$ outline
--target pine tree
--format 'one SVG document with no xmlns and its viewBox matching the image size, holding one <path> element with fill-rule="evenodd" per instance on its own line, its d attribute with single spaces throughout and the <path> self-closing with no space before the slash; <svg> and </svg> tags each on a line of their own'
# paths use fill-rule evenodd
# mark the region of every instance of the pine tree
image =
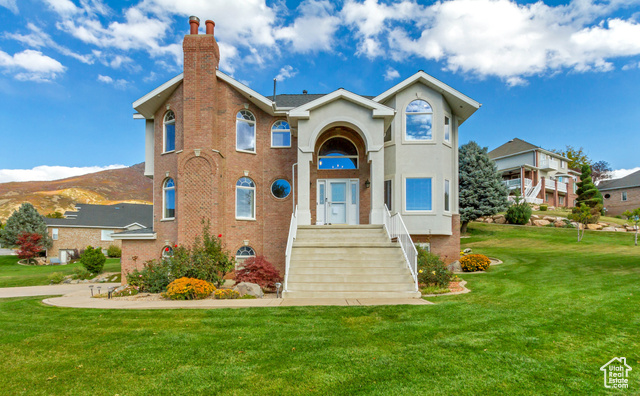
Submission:
<svg viewBox="0 0 640 396">
<path fill-rule="evenodd" d="M 578 196 L 576 200 L 577 202 L 576 206 L 573 210 L 574 214 L 580 211 L 579 207 L 583 204 L 590 208 L 591 216 L 588 223 L 595 223 L 599 220 L 600 214 L 603 208 L 603 197 L 593 182 L 591 176 L 591 167 L 587 164 L 581 165 L 581 181 L 576 183 L 577 187 L 576 193 Z"/>
<path fill-rule="evenodd" d="M 32 204 L 28 203 L 23 203 L 18 210 L 13 213 L 6 222 L 4 229 L 0 230 L 0 242 L 10 246 L 17 245 L 19 236 L 26 233 L 36 233 L 42 235 L 42 246 L 46 248 L 50 247 L 52 243 L 51 238 L 48 236 L 46 224 L 42 215 L 39 214 Z"/>
<path fill-rule="evenodd" d="M 507 208 L 508 204 L 508 190 L 497 170 L 495 163 L 489 158 L 487 148 L 481 148 L 476 142 L 472 141 L 460 147 L 459 154 L 459 200 L 461 224 L 461 231 L 465 233 L 468 223 L 482 216 L 493 215 Z"/>
</svg>

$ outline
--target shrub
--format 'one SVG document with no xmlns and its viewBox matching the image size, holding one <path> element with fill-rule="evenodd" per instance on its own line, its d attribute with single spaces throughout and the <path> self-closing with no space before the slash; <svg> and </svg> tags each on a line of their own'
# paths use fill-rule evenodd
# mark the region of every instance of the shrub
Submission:
<svg viewBox="0 0 640 396">
<path fill-rule="evenodd" d="M 77 261 L 80 257 L 81 256 L 79 251 L 77 250 L 79 249 L 74 249 L 68 253 L 68 257 L 69 263 L 72 263 Z"/>
<path fill-rule="evenodd" d="M 115 258 L 120 258 L 121 256 L 121 248 L 115 245 L 110 245 L 107 250 L 107 253 L 108 257 Z"/>
<path fill-rule="evenodd" d="M 423 247 L 416 245 L 416 248 L 418 252 L 418 282 L 425 285 L 447 287 L 451 280 L 453 275 L 446 267 L 444 263 L 438 256 L 429 252 Z"/>
<path fill-rule="evenodd" d="M 193 278 L 182 277 L 171 282 L 167 287 L 167 291 L 162 295 L 165 297 L 174 300 L 185 300 L 204 299 L 217 289 L 209 282 Z"/>
<path fill-rule="evenodd" d="M 243 268 L 236 271 L 236 282 L 248 282 L 257 284 L 264 288 L 275 289 L 275 282 L 280 282 L 282 278 L 279 273 L 271 263 L 267 261 L 264 256 L 258 256 L 247 259 L 243 264 Z"/>
<path fill-rule="evenodd" d="M 95 248 L 88 246 L 84 251 L 80 259 L 80 261 L 85 268 L 90 272 L 94 274 L 98 274 L 102 272 L 106 259 L 100 248 Z"/>
<path fill-rule="evenodd" d="M 531 207 L 523 200 L 517 196 L 515 198 L 515 203 L 510 206 L 507 210 L 505 217 L 508 223 L 513 224 L 523 225 L 527 223 L 531 217 L 532 211 Z"/>
<path fill-rule="evenodd" d="M 50 284 L 59 284 L 63 282 L 65 278 L 64 274 L 63 274 L 59 272 L 55 272 L 50 274 L 49 274 L 47 278 L 48 279 Z"/>
<path fill-rule="evenodd" d="M 214 292 L 214 297 L 217 299 L 236 299 L 240 298 L 240 293 L 232 289 L 219 289 Z"/>
<path fill-rule="evenodd" d="M 170 283 L 176 278 L 171 275 L 171 262 L 168 260 L 155 261 L 157 260 L 152 260 L 145 262 L 144 267 L 141 271 L 135 270 L 128 274 L 127 275 L 127 282 L 129 285 L 138 287 L 140 291 L 144 291 L 154 293 L 159 293 L 165 291 Z"/>
<path fill-rule="evenodd" d="M 460 263 L 462 268 L 464 272 L 485 271 L 490 265 L 491 261 L 487 256 L 480 254 L 473 254 L 464 256 L 460 259 Z"/>
<path fill-rule="evenodd" d="M 23 233 L 17 238 L 17 243 L 20 247 L 17 253 L 19 258 L 25 260 L 27 264 L 31 264 L 35 262 L 34 258 L 43 250 L 43 239 L 41 234 L 35 233 Z"/>
<path fill-rule="evenodd" d="M 137 295 L 139 293 L 138 289 L 132 286 L 128 286 L 123 289 L 119 291 L 115 291 L 112 293 L 112 297 L 121 297 Z"/>
<path fill-rule="evenodd" d="M 86 268 L 82 267 L 77 267 L 73 269 L 73 279 L 78 279 L 82 280 L 86 279 L 90 279 L 92 276 L 91 272 L 89 272 Z"/>
<path fill-rule="evenodd" d="M 238 298 L 241 299 L 257 299 L 257 297 L 249 294 L 246 294 L 240 297 Z"/>
<path fill-rule="evenodd" d="M 548 209 L 548 205 L 546 204 L 541 204 L 539 209 L 541 210 L 539 211 L 547 211 Z"/>
</svg>

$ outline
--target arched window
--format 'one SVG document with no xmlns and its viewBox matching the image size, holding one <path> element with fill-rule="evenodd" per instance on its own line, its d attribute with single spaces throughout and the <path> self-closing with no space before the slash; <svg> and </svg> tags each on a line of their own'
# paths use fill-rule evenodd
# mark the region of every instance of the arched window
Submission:
<svg viewBox="0 0 640 396">
<path fill-rule="evenodd" d="M 168 258 L 173 256 L 173 248 L 170 246 L 164 246 L 162 252 L 162 258 Z"/>
<path fill-rule="evenodd" d="M 255 183 L 250 178 L 242 177 L 236 182 L 236 219 L 255 219 Z"/>
<path fill-rule="evenodd" d="M 256 124 L 254 115 L 250 112 L 246 110 L 242 110 L 237 113 L 236 120 L 236 149 L 239 151 L 256 152 L 256 135 L 255 130 Z"/>
<path fill-rule="evenodd" d="M 170 152 L 175 150 L 175 115 L 173 111 L 169 111 L 165 114 L 164 121 L 164 148 L 163 152 Z"/>
<path fill-rule="evenodd" d="M 286 147 L 291 147 L 291 137 L 290 126 L 286 121 L 280 120 L 274 123 L 271 129 L 271 147 L 277 148 Z"/>
<path fill-rule="evenodd" d="M 241 267 L 244 262 L 248 259 L 256 256 L 254 249 L 249 246 L 243 246 L 237 250 L 235 258 L 236 260 L 236 265 L 237 267 Z"/>
<path fill-rule="evenodd" d="M 175 182 L 171 177 L 165 180 L 163 187 L 163 219 L 171 219 L 175 217 Z"/>
<path fill-rule="evenodd" d="M 340 169 L 358 169 L 358 153 L 357 149 L 353 143 L 347 139 L 342 137 L 334 137 L 326 141 L 321 147 L 318 154 L 318 169 L 327 169 L 331 170 Z"/>
<path fill-rule="evenodd" d="M 432 118 L 433 112 L 431 107 L 425 100 L 414 100 L 407 106 L 406 111 L 405 140 L 408 141 L 429 141 L 433 139 L 432 134 Z"/>
</svg>

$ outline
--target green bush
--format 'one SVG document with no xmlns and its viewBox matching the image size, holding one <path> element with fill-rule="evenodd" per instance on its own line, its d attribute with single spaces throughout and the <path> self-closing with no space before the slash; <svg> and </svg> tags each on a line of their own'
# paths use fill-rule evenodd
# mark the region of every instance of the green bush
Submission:
<svg viewBox="0 0 640 396">
<path fill-rule="evenodd" d="M 541 205 L 540 206 L 540 211 L 546 211 L 548 210 L 548 206 L 547 204 L 543 204 Z"/>
<path fill-rule="evenodd" d="M 135 289 L 137 288 L 130 286 L 128 286 L 122 290 L 118 291 L 114 291 L 112 294 L 112 297 L 123 297 L 137 295 L 138 293 L 138 289 Z"/>
<path fill-rule="evenodd" d="M 103 268 L 106 261 L 106 258 L 99 247 L 95 248 L 88 246 L 84 251 L 80 259 L 80 261 L 87 270 L 93 274 L 100 274 Z"/>
<path fill-rule="evenodd" d="M 127 281 L 128 285 L 137 287 L 140 291 L 144 291 L 154 293 L 159 293 L 165 291 L 167 287 L 176 277 L 172 276 L 171 267 L 171 261 L 166 259 L 161 261 L 151 260 L 144 264 L 144 268 L 140 271 L 136 269 L 127 275 Z"/>
<path fill-rule="evenodd" d="M 438 256 L 429 252 L 420 246 L 416 246 L 418 253 L 418 283 L 428 286 L 436 286 L 447 287 L 452 279 L 452 274 Z"/>
<path fill-rule="evenodd" d="M 107 250 L 107 256 L 113 258 L 120 258 L 121 256 L 121 248 L 115 245 L 110 245 Z"/>
<path fill-rule="evenodd" d="M 510 206 L 507 210 L 505 217 L 508 223 L 512 224 L 523 225 L 528 223 L 532 214 L 532 210 L 526 201 L 520 199 L 517 195 L 515 198 L 515 203 Z"/>
<path fill-rule="evenodd" d="M 47 277 L 51 285 L 52 284 L 59 284 L 63 282 L 65 278 L 64 274 L 63 274 L 59 272 L 56 272 L 49 274 L 48 277 Z"/>
<path fill-rule="evenodd" d="M 81 280 L 88 279 L 92 278 L 92 273 L 85 268 L 83 267 L 77 267 L 73 269 L 73 279 L 77 279 Z"/>
</svg>

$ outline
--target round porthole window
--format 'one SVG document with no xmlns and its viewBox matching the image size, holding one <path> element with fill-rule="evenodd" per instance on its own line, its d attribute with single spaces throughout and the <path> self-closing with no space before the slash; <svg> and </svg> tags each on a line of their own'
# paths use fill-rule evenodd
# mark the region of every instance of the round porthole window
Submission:
<svg viewBox="0 0 640 396">
<path fill-rule="evenodd" d="M 610 194 L 605 194 L 604 198 L 607 199 L 611 198 L 610 197 Z"/>
<path fill-rule="evenodd" d="M 274 197 L 281 199 L 285 198 L 289 195 L 291 191 L 291 187 L 289 182 L 283 179 L 279 179 L 274 181 L 271 187 L 271 191 Z"/>
</svg>

